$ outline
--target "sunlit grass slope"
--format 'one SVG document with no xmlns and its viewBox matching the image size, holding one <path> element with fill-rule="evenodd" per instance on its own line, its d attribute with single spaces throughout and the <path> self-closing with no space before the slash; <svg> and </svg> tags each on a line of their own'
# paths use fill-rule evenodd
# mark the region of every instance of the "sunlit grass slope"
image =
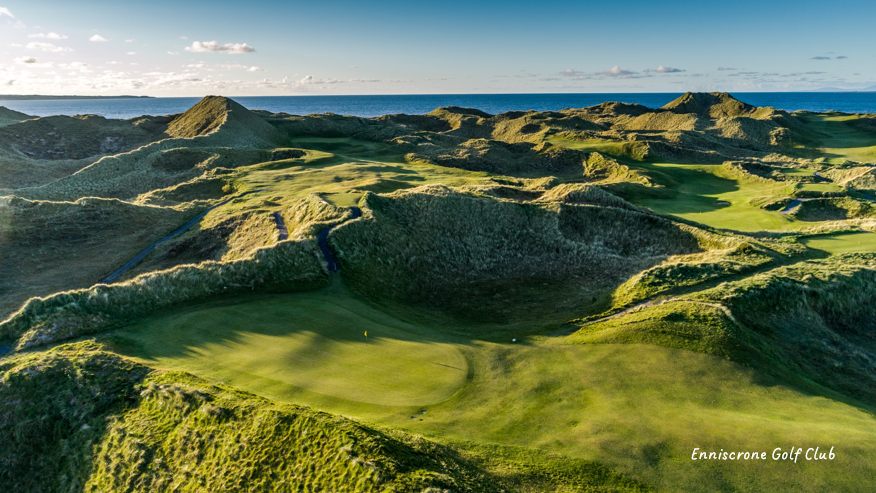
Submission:
<svg viewBox="0 0 876 493">
<path fill-rule="evenodd" d="M 434 404 L 448 398 L 462 386 L 468 374 L 467 363 L 451 339 L 419 325 L 402 322 L 356 299 L 337 279 L 330 289 L 298 295 L 283 295 L 244 299 L 236 303 L 223 302 L 217 305 L 183 308 L 143 320 L 116 334 L 112 340 L 118 349 L 151 365 L 186 370 L 220 379 L 230 385 L 293 402 L 300 393 L 313 393 L 352 401 L 391 406 L 410 406 Z"/>
<path fill-rule="evenodd" d="M 876 259 L 876 218 L 875 118 L 754 108 L 724 93 L 687 94 L 660 109 L 616 103 L 552 112 L 508 112 L 498 115 L 452 106 L 425 114 L 362 118 L 329 114 L 300 116 L 248 110 L 226 98 L 208 97 L 182 115 L 119 121 L 3 117 L 0 184 L 19 179 L 0 201 L 0 310 L 17 311 L 0 325 L 0 388 L 0 491 L 291 491 L 476 492 L 669 491 L 868 491 L 875 474 Z M 770 452 L 793 447 L 835 449 L 835 461 L 691 461 L 692 450 Z M 205 208 L 231 198 L 110 285 L 89 285 Z M 341 273 L 329 273 L 316 235 L 329 226 L 328 244 L 340 261 Z M 35 132 L 62 126 L 72 131 L 35 148 Z M 86 125 L 98 135 L 75 150 L 69 144 Z M 103 141 L 107 131 L 129 140 Z M 280 241 L 279 219 L 290 235 Z"/>
<path fill-rule="evenodd" d="M 822 134 L 820 138 L 820 146 L 824 156 L 830 159 L 843 159 L 865 163 L 876 163 L 876 131 L 867 131 L 853 124 L 861 119 L 861 115 L 829 114 L 803 114 L 800 118 L 812 129 Z"/>
<path fill-rule="evenodd" d="M 870 414 L 825 397 L 797 391 L 782 381 L 719 357 L 648 345 L 561 345 L 549 339 L 513 339 L 508 333 L 504 343 L 485 342 L 476 337 L 478 329 L 458 325 L 452 336 L 415 323 L 402 323 L 368 306 L 360 298 L 337 286 L 330 290 L 257 300 L 227 308 L 211 304 L 155 316 L 107 339 L 117 351 L 137 356 L 139 361 L 164 368 L 186 369 L 262 395 L 311 406 L 436 438 L 534 448 L 583 460 L 598 460 L 650 483 L 673 491 L 754 491 L 795 489 L 800 491 L 860 491 L 860 479 L 872 473 L 876 437 L 870 432 L 876 423 Z M 836 446 L 843 454 L 841 460 L 826 463 L 796 463 L 792 469 L 782 461 L 693 463 L 688 459 L 695 446 L 707 450 L 735 447 L 770 452 L 778 446 Z M 432 380 L 428 385 L 438 385 L 452 369 L 432 364 L 437 351 L 451 351 L 467 365 L 467 378 L 444 389 L 449 398 L 428 404 L 399 398 L 385 381 Z M 336 316 L 316 319 L 284 316 L 288 329 L 278 329 L 272 321 L 258 328 L 230 314 L 240 311 L 260 320 L 316 305 L 315 313 L 329 315 L 320 305 L 330 304 Z M 358 330 L 350 328 L 349 310 L 372 320 L 360 320 L 351 324 L 357 328 L 370 328 L 384 346 L 403 348 L 420 361 L 407 357 L 387 362 L 385 353 L 369 352 Z M 335 378 L 338 370 L 323 365 L 346 364 L 335 359 L 343 356 L 357 363 L 370 382 L 363 384 L 362 375 Z M 395 368 L 409 373 L 371 375 L 372 369 Z M 378 396 L 362 393 L 362 385 L 377 391 Z M 304 376 L 320 375 L 325 381 L 306 381 Z M 433 370 L 418 374 L 418 367 L 435 366 Z M 314 361 L 307 353 L 318 353 L 324 361 Z M 297 378 L 287 367 L 305 375 Z"/>
<path fill-rule="evenodd" d="M 0 362 L 0 453 L 4 466 L 0 471 L 0 487 L 5 491 L 28 492 L 61 491 L 111 492 L 194 491 L 304 491 L 417 493 L 427 491 L 490 492 L 535 492 L 558 488 L 565 492 L 579 488 L 591 491 L 650 491 L 646 485 L 593 462 L 534 454 L 511 448 L 443 445 L 400 432 L 365 425 L 300 406 L 278 403 L 180 372 L 158 372 L 103 351 L 93 343 L 61 346 L 50 351 L 23 355 Z"/>
</svg>

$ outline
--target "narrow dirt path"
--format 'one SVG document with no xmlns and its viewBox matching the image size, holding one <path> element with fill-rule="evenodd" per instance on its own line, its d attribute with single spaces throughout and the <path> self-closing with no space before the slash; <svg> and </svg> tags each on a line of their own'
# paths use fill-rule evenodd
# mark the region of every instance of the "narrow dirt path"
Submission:
<svg viewBox="0 0 876 493">
<path fill-rule="evenodd" d="M 823 176 L 820 171 L 817 171 L 813 173 L 815 177 L 816 177 L 822 181 L 827 182 L 832 182 L 832 180 Z"/>
<path fill-rule="evenodd" d="M 335 256 L 329 247 L 327 241 L 330 231 L 334 228 L 351 220 L 361 217 L 362 213 L 360 208 L 354 206 L 350 208 L 352 212 L 352 217 L 343 223 L 328 227 L 320 231 L 317 236 L 317 243 L 328 265 L 328 271 L 331 273 L 339 271 L 340 267 Z"/>
<path fill-rule="evenodd" d="M 273 214 L 279 234 L 279 241 L 283 241 L 288 239 L 288 231 L 284 221 L 281 214 L 281 211 L 277 211 Z"/>
<path fill-rule="evenodd" d="M 132 259 L 110 275 L 98 282 L 98 284 L 104 284 L 112 282 L 122 274 L 135 265 L 159 245 L 179 235 L 201 220 L 209 212 L 238 198 L 254 193 L 262 192 L 266 190 L 258 190 L 243 193 L 233 197 L 207 209 L 196 216 L 191 220 L 170 234 L 152 244 L 142 251 Z"/>
<path fill-rule="evenodd" d="M 812 200 L 809 198 L 799 198 L 795 199 L 790 203 L 783 209 L 779 211 L 782 214 L 789 214 L 805 201 Z"/>
</svg>

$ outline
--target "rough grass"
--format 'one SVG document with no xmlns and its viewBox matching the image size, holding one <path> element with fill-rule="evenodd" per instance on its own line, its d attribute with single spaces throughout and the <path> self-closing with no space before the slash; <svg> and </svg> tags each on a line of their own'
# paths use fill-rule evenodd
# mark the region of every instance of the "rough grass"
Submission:
<svg viewBox="0 0 876 493">
<path fill-rule="evenodd" d="M 747 273 L 774 262 L 773 256 L 763 250 L 757 249 L 747 242 L 743 242 L 730 249 L 710 251 L 706 253 L 671 257 L 665 262 L 635 275 L 615 290 L 612 296 L 612 308 L 628 306 L 671 290 L 693 286 L 718 279 Z"/>
<path fill-rule="evenodd" d="M 0 116 L 0 120 L 8 125 L 0 124 L 0 140 L 4 143 L 0 152 L 3 165 L 0 169 L 0 188 L 17 188 L 41 185 L 70 174 L 89 165 L 102 156 L 124 152 L 167 137 L 165 132 L 169 117 L 143 117 L 126 120 L 110 120 L 94 115 L 75 116 L 55 116 L 40 118 L 31 117 L 21 118 L 17 123 Z"/>
<path fill-rule="evenodd" d="M 715 300 L 728 307 L 743 326 L 754 332 L 768 349 L 765 354 L 773 364 L 782 365 L 805 377 L 857 399 L 870 403 L 876 402 L 876 340 L 873 336 L 874 304 L 873 296 L 876 291 L 876 259 L 873 254 L 858 254 L 840 255 L 793 265 L 722 286 L 701 294 L 704 299 Z"/>
<path fill-rule="evenodd" d="M 386 196 L 367 194 L 361 203 L 365 217 L 341 226 L 332 233 L 329 240 L 340 260 L 344 276 L 356 290 L 375 300 L 390 299 L 422 307 L 439 308 L 470 320 L 513 322 L 556 319 L 573 310 L 585 310 L 602 302 L 601 298 L 633 273 L 661 262 L 667 255 L 702 251 L 706 237 L 690 226 L 675 224 L 664 218 L 620 208 L 586 205 L 562 205 L 555 203 L 515 203 L 478 196 L 443 187 L 433 186 L 395 192 Z M 549 310 L 544 307 L 548 296 L 553 300 Z"/>
<path fill-rule="evenodd" d="M 8 491 L 144 491 L 173 490 L 322 491 L 391 492 L 458 491 L 462 492 L 545 491 L 546 487 L 604 491 L 649 491 L 645 485 L 592 462 L 557 458 L 512 448 L 444 445 L 403 433 L 371 427 L 299 406 L 279 404 L 180 372 L 156 372 L 104 351 L 92 343 L 80 343 L 4 360 L 0 367 L 0 454 L 5 464 L 0 473 L 0 487 Z"/>
<path fill-rule="evenodd" d="M 706 304 L 689 301 L 680 301 L 647 306 L 624 315 L 584 326 L 566 339 L 571 344 L 616 343 L 641 343 L 700 352 L 720 357 L 748 363 L 751 356 L 744 353 L 740 339 L 741 335 L 735 325 L 721 309 Z"/>
<path fill-rule="evenodd" d="M 844 219 L 867 218 L 876 216 L 876 208 L 869 201 L 852 199 L 848 197 L 840 197 L 838 198 L 817 198 L 803 202 L 793 213 L 796 218 L 801 220 L 810 222 L 843 220 Z"/>
<path fill-rule="evenodd" d="M 748 106 L 724 94 L 689 94 L 660 110 L 616 103 L 556 112 L 511 112 L 495 116 L 464 108 L 442 108 L 428 115 L 394 115 L 370 119 L 326 114 L 299 116 L 249 111 L 224 98 L 207 98 L 185 114 L 164 120 L 104 121 L 90 116 L 63 124 L 100 131 L 164 136 L 135 145 L 84 139 L 80 157 L 68 144 L 73 132 L 34 142 L 22 129 L 45 129 L 63 120 L 40 119 L 7 125 L 0 182 L 14 176 L 19 195 L 0 206 L 10 260 L 0 267 L 25 273 L 4 285 L 3 302 L 59 290 L 57 282 L 123 263 L 100 257 L 108 250 L 126 258 L 199 210 L 231 192 L 270 189 L 215 209 L 193 229 L 152 253 L 127 282 L 37 298 L 0 326 L 0 340 L 22 349 L 96 333 L 115 350 L 152 366 L 190 371 L 283 401 L 309 404 L 438 440 L 429 441 L 270 402 L 179 373 L 153 374 L 136 395 L 100 390 L 119 381 L 113 366 L 142 381 L 145 367 L 84 347 L 9 356 L 0 362 L 0 422 L 15 432 L 0 435 L 0 447 L 20 474 L 0 476 L 0 490 L 239 489 L 242 477 L 260 489 L 424 491 L 602 491 L 647 489 L 644 482 L 670 491 L 858 491 L 873 471 L 874 346 L 871 323 L 876 265 L 870 255 L 826 255 L 873 250 L 869 202 L 853 199 L 870 190 L 874 140 L 869 118 L 784 112 Z M 686 460 L 693 447 L 771 449 L 780 444 L 804 446 L 842 443 L 842 459 L 828 464 L 702 464 Z M 366 216 L 336 228 L 329 239 L 344 268 L 331 285 L 312 240 L 322 228 L 344 222 L 358 203 Z M 646 305 L 585 325 L 582 318 L 650 300 Z M 292 239 L 276 244 L 275 211 L 284 217 Z M 795 197 L 816 197 L 791 215 L 777 212 Z M 298 431 L 314 422 L 326 433 L 313 442 Z M 67 268 L 39 270 L 53 254 Z M 382 449 L 356 448 L 373 437 Z M 567 339 L 555 336 L 572 327 L 582 329 Z M 804 257 L 809 261 L 763 271 Z M 312 292 L 267 296 L 268 291 Z M 371 353 L 362 351 L 366 329 Z"/>
<path fill-rule="evenodd" d="M 570 340 L 578 342 L 643 342 L 720 355 L 774 374 L 796 383 L 810 381 L 871 405 L 875 402 L 876 390 L 876 344 L 872 335 L 873 295 L 876 284 L 876 261 L 871 254 L 847 254 L 782 267 L 741 280 L 727 283 L 691 296 L 673 299 L 583 326 Z"/>
<path fill-rule="evenodd" d="M 55 292 L 89 287 L 121 265 L 158 238 L 169 233 L 198 213 L 201 206 L 186 204 L 178 208 L 142 206 L 111 199 L 87 198 L 72 202 L 32 201 L 13 197 L 0 198 L 0 249 L 3 259 L 0 263 L 0 318 L 5 318 L 29 298 L 36 296 L 47 296 Z"/>
<path fill-rule="evenodd" d="M 103 331 L 149 313 L 178 303 L 246 290 L 292 291 L 312 289 L 326 284 L 328 275 L 321 258 L 313 245 L 306 241 L 285 241 L 274 246 L 257 250 L 252 258 L 226 262 L 205 262 L 195 265 L 179 266 L 169 270 L 145 274 L 126 282 L 110 285 L 101 284 L 90 288 L 58 293 L 44 298 L 32 298 L 17 312 L 0 324 L 0 341 L 15 341 L 19 348 L 32 347 Z"/>
</svg>

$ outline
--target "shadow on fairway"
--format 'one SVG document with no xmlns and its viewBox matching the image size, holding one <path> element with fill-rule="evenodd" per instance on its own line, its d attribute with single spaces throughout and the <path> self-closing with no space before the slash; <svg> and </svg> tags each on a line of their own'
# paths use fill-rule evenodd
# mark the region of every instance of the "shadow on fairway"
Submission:
<svg viewBox="0 0 876 493">
<path fill-rule="evenodd" d="M 187 370 L 225 380 L 245 388 L 280 387 L 284 386 L 353 401 L 384 405 L 426 405 L 446 399 L 463 385 L 468 375 L 468 365 L 458 347 L 469 342 L 419 325 L 404 322 L 376 309 L 349 291 L 336 275 L 331 287 L 318 291 L 292 294 L 263 295 L 189 305 L 143 319 L 109 337 L 111 348 L 124 355 L 146 360 L 155 366 Z"/>
</svg>

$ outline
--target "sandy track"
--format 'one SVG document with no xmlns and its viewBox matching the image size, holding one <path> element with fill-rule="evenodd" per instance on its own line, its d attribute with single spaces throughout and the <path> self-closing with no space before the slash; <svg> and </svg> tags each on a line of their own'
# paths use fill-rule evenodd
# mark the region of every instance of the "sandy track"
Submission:
<svg viewBox="0 0 876 493">
<path fill-rule="evenodd" d="M 142 251 L 132 259 L 117 270 L 102 280 L 97 284 L 105 284 L 113 281 L 126 271 L 135 265 L 159 245 L 179 235 L 201 220 L 209 212 L 238 198 L 242 197 L 246 195 L 266 191 L 264 190 L 257 190 L 240 194 L 207 209 L 185 224 L 170 234 L 152 244 Z"/>
<path fill-rule="evenodd" d="M 340 267 L 335 256 L 329 247 L 327 242 L 328 236 L 331 230 L 338 225 L 325 228 L 317 234 L 317 243 L 328 265 L 328 272 L 336 272 L 340 270 Z M 350 208 L 353 214 L 353 215 L 348 221 L 361 217 L 362 213 L 358 207 L 354 206 Z"/>
</svg>

